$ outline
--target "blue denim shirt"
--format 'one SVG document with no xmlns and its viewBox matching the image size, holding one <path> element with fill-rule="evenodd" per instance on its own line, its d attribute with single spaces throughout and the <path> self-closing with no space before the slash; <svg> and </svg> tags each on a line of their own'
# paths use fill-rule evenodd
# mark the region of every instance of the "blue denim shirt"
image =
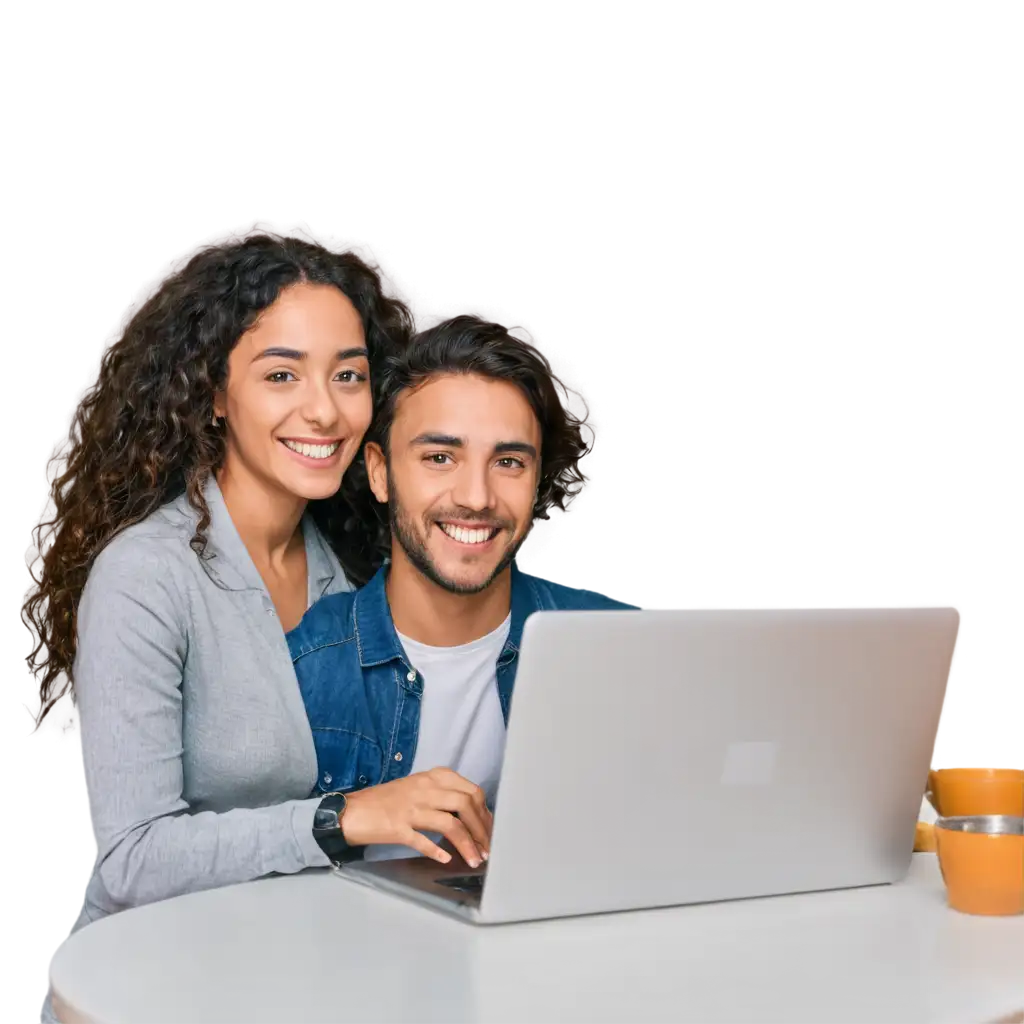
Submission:
<svg viewBox="0 0 1024 1024">
<path fill-rule="evenodd" d="M 359 591 L 330 595 L 315 603 L 287 637 L 301 693 L 311 725 L 318 762 L 318 792 L 354 790 L 398 779 L 410 773 L 417 743 L 422 682 L 402 648 L 392 620 L 385 589 L 386 565 Z M 596 593 L 564 587 L 523 573 L 513 563 L 511 586 L 511 619 L 508 637 L 497 662 L 497 685 L 502 712 L 507 724 L 524 624 L 529 615 L 538 610 L 600 610 L 632 608 Z"/>
</svg>

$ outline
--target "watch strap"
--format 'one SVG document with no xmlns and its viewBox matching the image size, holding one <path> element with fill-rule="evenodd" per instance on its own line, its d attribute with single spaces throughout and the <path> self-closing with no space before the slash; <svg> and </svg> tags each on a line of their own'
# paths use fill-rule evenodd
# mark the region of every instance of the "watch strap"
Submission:
<svg viewBox="0 0 1024 1024">
<path fill-rule="evenodd" d="M 318 827 L 314 817 L 313 837 L 322 851 L 336 866 L 361 857 L 364 848 L 351 846 L 346 840 L 340 823 L 348 800 L 343 792 L 326 793 L 321 800 L 317 813 L 324 811 L 334 811 L 336 826 L 327 828 Z"/>
</svg>

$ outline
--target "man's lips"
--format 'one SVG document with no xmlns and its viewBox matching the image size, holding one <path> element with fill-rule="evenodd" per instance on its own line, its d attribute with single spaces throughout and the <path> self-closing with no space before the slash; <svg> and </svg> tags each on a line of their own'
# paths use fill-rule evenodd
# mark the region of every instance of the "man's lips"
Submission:
<svg viewBox="0 0 1024 1024">
<path fill-rule="evenodd" d="M 450 539 L 462 545 L 473 547 L 483 547 L 498 536 L 505 527 L 501 524 L 460 521 L 456 520 L 443 520 L 435 523 L 439 529 Z"/>
</svg>

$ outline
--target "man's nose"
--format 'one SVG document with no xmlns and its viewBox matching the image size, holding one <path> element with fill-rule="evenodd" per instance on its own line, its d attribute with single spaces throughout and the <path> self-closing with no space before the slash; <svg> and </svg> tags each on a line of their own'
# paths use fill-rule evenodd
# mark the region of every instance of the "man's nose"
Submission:
<svg viewBox="0 0 1024 1024">
<path fill-rule="evenodd" d="M 457 505 L 476 511 L 483 511 L 493 509 L 495 505 L 495 496 L 487 466 L 462 465 L 459 470 L 452 491 L 452 498 Z"/>
</svg>

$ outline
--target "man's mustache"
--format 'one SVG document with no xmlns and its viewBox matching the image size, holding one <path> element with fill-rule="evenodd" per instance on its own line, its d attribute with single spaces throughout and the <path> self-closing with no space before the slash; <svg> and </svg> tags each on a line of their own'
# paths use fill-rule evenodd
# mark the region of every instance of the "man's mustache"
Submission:
<svg viewBox="0 0 1024 1024">
<path fill-rule="evenodd" d="M 515 523 L 507 519 L 497 518 L 481 512 L 467 509 L 453 509 L 430 512 L 429 521 L 435 523 L 450 521 L 457 521 L 461 523 L 472 523 L 491 529 L 502 529 L 511 530 L 515 529 Z"/>
</svg>

